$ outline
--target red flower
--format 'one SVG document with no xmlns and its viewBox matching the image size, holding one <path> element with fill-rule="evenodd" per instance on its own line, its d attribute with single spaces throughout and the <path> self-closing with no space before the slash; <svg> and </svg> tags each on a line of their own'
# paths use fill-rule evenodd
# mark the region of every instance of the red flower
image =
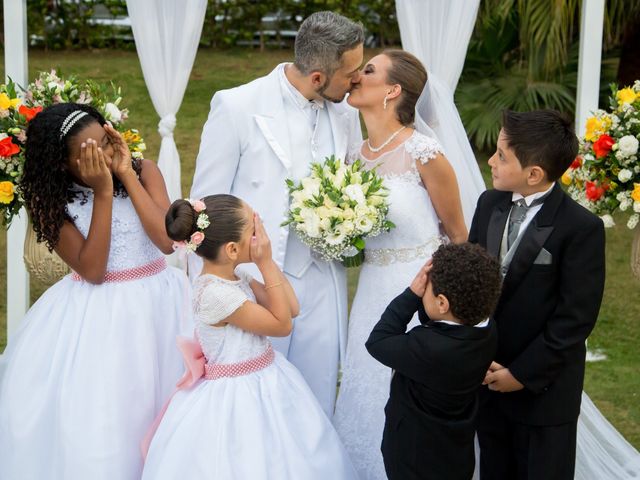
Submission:
<svg viewBox="0 0 640 480">
<path fill-rule="evenodd" d="M 606 156 L 610 151 L 615 142 L 609 135 L 603 134 L 598 139 L 593 145 L 594 153 L 595 151 L 596 158 L 602 158 Z"/>
<path fill-rule="evenodd" d="M 32 107 L 28 107 L 22 104 L 19 108 L 19 113 L 25 116 L 27 121 L 28 122 L 32 120 L 38 113 L 42 111 L 43 107 L 41 106 Z"/>
<path fill-rule="evenodd" d="M 586 183 L 586 195 L 587 199 L 594 202 L 600 199 L 605 193 L 605 189 L 594 182 L 588 181 Z"/>
<path fill-rule="evenodd" d="M 0 141 L 0 157 L 8 158 L 20 152 L 20 147 L 14 144 L 11 137 L 6 137 Z"/>
<path fill-rule="evenodd" d="M 574 170 L 582 166 L 582 157 L 578 156 L 576 156 L 576 157 L 570 166 L 570 168 Z"/>
</svg>

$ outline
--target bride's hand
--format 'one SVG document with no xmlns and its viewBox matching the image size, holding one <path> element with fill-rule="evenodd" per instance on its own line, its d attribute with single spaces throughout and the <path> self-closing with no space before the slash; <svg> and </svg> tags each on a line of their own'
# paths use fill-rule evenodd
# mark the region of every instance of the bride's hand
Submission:
<svg viewBox="0 0 640 480">
<path fill-rule="evenodd" d="M 431 259 L 419 270 L 416 276 L 411 283 L 410 288 L 414 294 L 420 297 L 423 297 L 426 291 L 426 287 L 428 282 L 428 274 L 432 267 Z"/>
</svg>

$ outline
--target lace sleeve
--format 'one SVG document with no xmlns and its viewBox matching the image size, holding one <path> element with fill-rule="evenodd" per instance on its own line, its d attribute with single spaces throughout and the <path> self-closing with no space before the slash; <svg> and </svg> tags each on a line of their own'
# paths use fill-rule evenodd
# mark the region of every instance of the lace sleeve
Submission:
<svg viewBox="0 0 640 480">
<path fill-rule="evenodd" d="M 207 324 L 214 325 L 228 317 L 244 304 L 249 299 L 245 292 L 237 285 L 220 282 L 213 282 L 203 288 L 196 300 L 195 314 L 198 319 Z"/>
<path fill-rule="evenodd" d="M 444 151 L 438 141 L 432 138 L 415 131 L 413 136 L 406 141 L 405 148 L 413 160 L 422 162 L 420 164 L 425 164 L 439 153 L 444 155 Z"/>
</svg>

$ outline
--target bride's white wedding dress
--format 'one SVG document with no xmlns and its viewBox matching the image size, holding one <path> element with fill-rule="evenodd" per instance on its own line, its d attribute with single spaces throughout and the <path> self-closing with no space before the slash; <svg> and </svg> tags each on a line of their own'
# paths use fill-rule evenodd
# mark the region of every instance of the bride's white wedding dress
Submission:
<svg viewBox="0 0 640 480">
<path fill-rule="evenodd" d="M 406 141 L 393 150 L 370 162 L 359 150 L 350 156 L 352 160 L 359 157 L 367 169 L 376 168 L 389 190 L 390 207 L 388 217 L 397 227 L 388 232 L 367 240 L 364 263 L 361 270 L 357 290 L 350 313 L 346 359 L 342 367 L 342 378 L 333 421 L 358 473 L 361 480 L 386 479 L 380 448 L 384 419 L 384 407 L 388 398 L 391 370 L 379 363 L 368 354 L 364 345 L 373 327 L 390 301 L 407 287 L 419 269 L 446 238 L 441 235 L 440 223 L 417 169 L 417 162 L 426 163 L 442 150 L 437 141 L 415 131 Z"/>
<path fill-rule="evenodd" d="M 389 302 L 409 285 L 418 270 L 446 238 L 442 235 L 439 220 L 416 168 L 416 162 L 425 163 L 443 150 L 437 141 L 415 131 L 402 145 L 370 162 L 362 153 L 361 147 L 350 155 L 352 161 L 359 157 L 367 169 L 374 168 L 383 176 L 390 191 L 389 219 L 396 224 L 396 228 L 387 233 L 367 240 L 364 263 L 361 270 L 356 293 L 350 314 L 346 358 L 342 368 L 342 378 L 333 422 L 349 454 L 361 480 L 385 480 L 386 476 L 380 448 L 384 423 L 384 407 L 388 398 L 391 371 L 370 356 L 363 345 Z M 640 479 L 640 455 L 606 419 L 583 391 L 577 435 L 575 480 L 625 480 Z"/>
</svg>

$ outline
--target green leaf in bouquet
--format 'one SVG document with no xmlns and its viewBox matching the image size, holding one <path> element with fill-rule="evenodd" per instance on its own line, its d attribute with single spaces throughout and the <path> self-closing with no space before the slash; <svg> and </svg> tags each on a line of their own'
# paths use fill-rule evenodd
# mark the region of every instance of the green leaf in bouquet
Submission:
<svg viewBox="0 0 640 480">
<path fill-rule="evenodd" d="M 351 244 L 359 250 L 364 250 L 365 246 L 365 241 L 361 237 L 357 237 Z"/>
</svg>

